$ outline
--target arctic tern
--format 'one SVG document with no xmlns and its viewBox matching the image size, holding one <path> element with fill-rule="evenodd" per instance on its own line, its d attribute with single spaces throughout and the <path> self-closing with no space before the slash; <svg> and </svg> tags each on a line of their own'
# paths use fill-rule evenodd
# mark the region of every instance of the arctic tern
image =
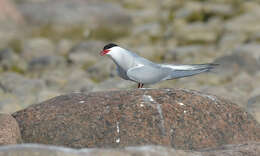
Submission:
<svg viewBox="0 0 260 156">
<path fill-rule="evenodd" d="M 173 64 L 158 64 L 144 58 L 115 44 L 111 43 L 106 45 L 105 45 L 103 49 L 100 53 L 101 56 L 108 55 L 113 61 L 116 64 L 117 68 L 118 75 L 122 78 L 126 80 L 134 81 L 134 82 L 138 83 L 138 88 L 142 88 L 144 84 L 154 84 L 164 80 L 168 80 L 185 77 L 194 75 L 209 71 L 219 64 L 212 63 L 202 64 L 192 64 L 188 65 L 180 64 L 179 65 Z"/>
</svg>

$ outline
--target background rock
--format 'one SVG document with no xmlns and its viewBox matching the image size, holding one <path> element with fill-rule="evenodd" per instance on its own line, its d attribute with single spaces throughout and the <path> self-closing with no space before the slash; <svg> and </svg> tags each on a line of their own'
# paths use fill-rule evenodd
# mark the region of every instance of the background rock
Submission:
<svg viewBox="0 0 260 156">
<path fill-rule="evenodd" d="M 46 38 L 35 38 L 28 40 L 24 42 L 22 55 L 25 59 L 29 61 L 34 58 L 39 58 L 45 56 L 52 56 L 54 53 L 55 47 L 51 41 Z"/>
<path fill-rule="evenodd" d="M 31 156 L 35 155 L 40 156 L 47 156 L 45 155 L 52 156 L 100 156 L 98 155 L 107 156 L 115 156 L 113 155 L 122 156 L 136 156 L 134 155 L 143 156 L 200 156 L 257 156 L 260 151 L 259 143 L 246 143 L 248 144 L 232 145 L 223 146 L 217 149 L 210 149 L 199 151 L 187 151 L 177 150 L 170 148 L 158 146 L 148 146 L 132 147 L 128 147 L 121 149 L 82 149 L 78 150 L 67 148 L 54 146 L 50 146 L 35 144 L 26 144 L 20 145 L 6 146 L 0 147 L 0 156 Z"/>
<path fill-rule="evenodd" d="M 116 24 L 127 25 L 131 20 L 130 18 L 120 6 L 115 3 L 99 2 L 91 0 L 84 1 L 78 0 L 73 1 L 65 0 L 60 1 L 60 0 L 51 1 L 47 1 L 37 2 L 25 2 L 18 6 L 19 9 L 24 16 L 30 23 L 37 24 L 52 24 L 58 26 L 70 25 L 85 24 L 89 25 L 90 27 L 94 27 L 103 23 L 112 25 Z M 64 12 L 66 12 L 66 16 L 64 16 Z M 40 9 L 45 8 L 47 9 Z M 106 12 L 103 11 L 106 10 Z"/>
<path fill-rule="evenodd" d="M 244 6 L 245 11 L 246 9 L 246 13 L 242 14 L 239 16 L 235 17 L 232 19 L 226 22 L 225 27 L 226 30 L 232 32 L 241 32 L 246 33 L 249 35 L 253 34 L 254 32 L 258 32 L 260 28 L 255 26 L 255 24 L 258 24 L 258 21 L 260 17 L 259 5 L 254 2 L 252 2 L 252 3 L 250 6 L 246 4 Z"/>
<path fill-rule="evenodd" d="M 48 89 L 46 89 L 46 84 L 44 80 L 38 79 L 29 78 L 17 73 L 12 72 L 8 72 L 0 75 L 0 97 L 1 95 L 0 108 L 5 112 L 12 112 L 12 111 L 21 109 L 26 107 L 32 103 L 36 103 L 40 101 L 40 93 Z M 51 97 L 47 97 L 49 98 L 53 97 L 52 95 Z"/>
<path fill-rule="evenodd" d="M 58 56 L 43 56 L 36 58 L 32 58 L 28 65 L 28 70 L 35 71 L 39 72 L 40 71 L 52 68 L 59 68 L 61 65 L 62 67 L 66 66 L 66 61 L 64 57 Z"/>
<path fill-rule="evenodd" d="M 5 21 L 5 22 L 9 20 L 11 20 L 18 23 L 24 22 L 24 20 L 20 13 L 16 8 L 16 6 L 11 2 L 13 1 L 4 0 L 0 0 L 0 11 L 1 9 L 0 15 L 0 19 L 1 21 Z"/>
<path fill-rule="evenodd" d="M 91 65 L 88 69 L 87 67 L 87 71 L 90 75 L 90 78 L 95 81 L 97 82 L 101 82 L 109 78 L 114 77 L 115 77 L 116 73 L 116 68 L 112 61 L 111 60 L 107 60 L 103 59 L 104 60 L 99 60 L 97 63 L 92 66 Z"/>
<path fill-rule="evenodd" d="M 24 34 L 20 32 L 22 30 L 25 23 L 24 19 L 18 9 L 17 11 L 16 4 L 11 0 L 0 0 L 0 42 L 0 48 L 5 48 L 9 41 L 18 37 L 22 34 Z"/>
<path fill-rule="evenodd" d="M 82 42 L 77 45 L 71 49 L 68 55 L 69 60 L 73 63 L 82 65 L 83 66 L 86 68 L 96 63 L 99 59 L 100 58 L 98 52 L 97 54 L 97 49 L 99 49 L 105 44 L 104 42 L 96 41 L 90 41 L 86 42 Z"/>
<path fill-rule="evenodd" d="M 204 23 L 200 22 L 194 23 L 188 25 L 184 24 L 175 26 L 174 28 L 177 38 L 179 38 L 180 42 L 181 41 L 183 42 L 179 44 L 201 43 L 212 43 L 216 41 L 218 37 L 218 33 L 220 32 L 220 28 L 218 24 L 219 22 L 215 21 L 217 22 L 209 23 Z M 201 33 L 202 32 L 204 33 Z"/>
<path fill-rule="evenodd" d="M 71 94 L 57 97 L 39 104 L 31 106 L 24 110 L 19 111 L 13 114 L 20 126 L 24 142 L 29 143 L 37 143 L 59 145 L 77 148 L 90 147 L 120 147 L 152 144 L 170 146 L 176 149 L 200 149 L 208 147 L 217 147 L 226 144 L 230 144 L 239 143 L 247 141 L 260 141 L 260 127 L 253 117 L 238 106 L 228 101 L 209 95 L 193 91 L 178 89 L 137 89 L 139 90 L 115 91 L 90 93 L 86 95 L 82 94 Z"/>
<path fill-rule="evenodd" d="M 249 111 L 250 112 L 254 115 L 257 121 L 260 122 L 260 112 L 259 114 L 260 110 L 260 95 L 256 95 L 258 96 L 251 97 L 248 101 L 247 107 Z"/>
<path fill-rule="evenodd" d="M 0 145 L 17 144 L 22 143 L 22 141 L 19 127 L 17 122 L 11 115 L 3 114 L 1 112 L 0 117 Z"/>
<path fill-rule="evenodd" d="M 203 151 L 202 154 L 207 156 L 215 156 L 213 155 L 220 156 L 252 156 L 258 155 L 260 151 L 259 147 L 259 143 L 256 143 L 252 142 L 250 143 L 235 145 L 228 145 L 224 146 L 214 149 L 201 150 Z"/>
<path fill-rule="evenodd" d="M 27 68 L 27 65 L 24 60 L 20 59 L 18 55 L 11 49 L 2 49 L 4 50 L 0 50 L 0 70 L 5 71 L 11 70 L 15 70 L 17 72 L 24 73 Z"/>
</svg>

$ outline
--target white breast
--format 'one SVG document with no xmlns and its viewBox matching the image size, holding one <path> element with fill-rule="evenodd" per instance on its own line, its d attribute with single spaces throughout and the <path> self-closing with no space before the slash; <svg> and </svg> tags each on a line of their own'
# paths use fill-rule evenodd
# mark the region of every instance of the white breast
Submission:
<svg viewBox="0 0 260 156">
<path fill-rule="evenodd" d="M 113 47 L 109 53 L 109 54 L 114 62 L 115 62 L 115 64 L 121 68 L 122 68 L 122 70 L 126 71 L 131 68 L 135 65 L 134 62 L 134 58 L 131 54 L 131 53 L 124 49 L 119 47 Z"/>
</svg>

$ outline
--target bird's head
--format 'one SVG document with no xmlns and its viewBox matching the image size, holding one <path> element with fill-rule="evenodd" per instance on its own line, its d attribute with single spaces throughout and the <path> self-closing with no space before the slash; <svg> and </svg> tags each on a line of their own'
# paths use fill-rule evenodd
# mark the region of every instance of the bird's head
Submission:
<svg viewBox="0 0 260 156">
<path fill-rule="evenodd" d="M 118 51 L 116 50 L 117 48 L 119 46 L 113 43 L 108 43 L 110 44 L 105 45 L 103 49 L 100 53 L 101 56 L 108 54 L 111 55 L 112 53 Z"/>
</svg>

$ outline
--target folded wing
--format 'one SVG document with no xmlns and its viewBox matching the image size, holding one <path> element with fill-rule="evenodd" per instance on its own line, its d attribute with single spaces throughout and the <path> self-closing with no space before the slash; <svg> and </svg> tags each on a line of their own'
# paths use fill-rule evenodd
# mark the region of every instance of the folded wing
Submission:
<svg viewBox="0 0 260 156">
<path fill-rule="evenodd" d="M 218 64 L 196 64 L 192 65 L 139 65 L 135 67 L 131 68 L 127 71 L 127 76 L 132 80 L 139 83 L 147 84 L 151 84 L 156 83 L 163 80 L 167 80 L 179 78 L 186 77 L 202 73 L 203 72 L 207 72 L 214 68 Z"/>
<path fill-rule="evenodd" d="M 152 84 L 160 81 L 164 79 L 169 75 L 171 71 L 167 68 L 163 68 L 160 66 L 152 66 L 138 65 L 138 66 L 131 68 L 127 71 L 127 76 L 132 80 L 139 83 L 148 84 Z"/>
</svg>

